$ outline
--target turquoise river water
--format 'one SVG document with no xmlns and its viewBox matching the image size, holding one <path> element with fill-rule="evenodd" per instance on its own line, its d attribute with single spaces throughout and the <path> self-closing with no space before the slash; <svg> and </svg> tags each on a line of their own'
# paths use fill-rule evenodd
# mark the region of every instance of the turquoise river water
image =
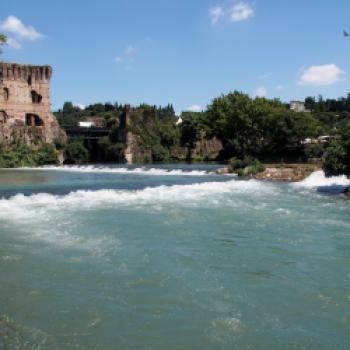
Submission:
<svg viewBox="0 0 350 350">
<path fill-rule="evenodd" d="M 325 179 L 322 172 L 317 172 L 298 184 L 263 182 L 213 174 L 214 166 L 164 165 L 151 167 L 119 167 L 97 166 L 10 170 L 0 170 L 0 315 L 7 315 L 13 320 L 7 326 L 3 316 L 0 325 L 0 349 L 108 349 L 203 350 L 207 349 L 300 350 L 350 350 L 350 201 L 334 192 L 350 182 L 344 178 Z"/>
</svg>

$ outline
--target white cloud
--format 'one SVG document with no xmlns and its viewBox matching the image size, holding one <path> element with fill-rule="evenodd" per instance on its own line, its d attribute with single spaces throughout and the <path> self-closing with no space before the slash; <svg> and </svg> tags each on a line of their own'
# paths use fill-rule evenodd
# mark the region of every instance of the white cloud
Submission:
<svg viewBox="0 0 350 350">
<path fill-rule="evenodd" d="M 12 38 L 7 38 L 7 44 L 11 47 L 15 49 L 19 49 L 21 48 L 21 44 L 16 40 Z"/>
<path fill-rule="evenodd" d="M 115 58 L 116 63 L 120 64 L 124 63 L 124 59 L 121 57 L 119 56 Z"/>
<path fill-rule="evenodd" d="M 187 111 L 195 112 L 199 112 L 203 111 L 203 110 L 202 106 L 198 105 L 193 105 L 189 107 L 188 106 Z"/>
<path fill-rule="evenodd" d="M 231 8 L 230 13 L 230 20 L 234 22 L 237 22 L 246 20 L 250 18 L 254 15 L 254 11 L 251 5 L 245 2 L 238 2 Z"/>
<path fill-rule="evenodd" d="M 115 62 L 118 64 L 126 64 L 132 62 L 133 58 L 131 57 L 135 54 L 136 50 L 135 47 L 131 45 L 130 45 L 126 47 L 123 52 L 122 55 L 118 56 L 115 58 Z"/>
<path fill-rule="evenodd" d="M 131 45 L 130 45 L 124 50 L 124 54 L 127 56 L 130 56 L 134 54 L 136 51 L 136 49 Z"/>
<path fill-rule="evenodd" d="M 264 87 L 260 87 L 258 88 L 257 88 L 255 93 L 257 97 L 266 97 L 267 93 L 268 93 L 266 88 Z"/>
<path fill-rule="evenodd" d="M 280 84 L 281 85 L 277 85 L 276 88 L 276 89 L 280 91 L 283 90 L 284 90 L 284 85 Z"/>
<path fill-rule="evenodd" d="M 213 25 L 217 23 L 224 14 L 224 10 L 223 7 L 219 6 L 214 6 L 209 9 L 209 15 L 211 22 Z"/>
<path fill-rule="evenodd" d="M 266 79 L 270 78 L 272 74 L 270 73 L 263 73 L 265 74 L 261 74 L 259 77 L 259 79 L 263 80 Z"/>
<path fill-rule="evenodd" d="M 8 16 L 4 21 L 0 23 L 0 28 L 1 30 L 6 32 L 11 33 L 17 37 L 25 40 L 35 40 L 39 39 L 44 36 L 43 35 L 37 31 L 36 31 L 34 27 L 27 25 L 27 26 L 23 24 L 21 20 L 14 16 Z"/>
<path fill-rule="evenodd" d="M 304 85 L 317 86 L 327 86 L 332 85 L 339 81 L 344 73 L 337 65 L 333 64 L 326 64 L 324 65 L 312 66 L 303 71 L 298 84 Z"/>
</svg>

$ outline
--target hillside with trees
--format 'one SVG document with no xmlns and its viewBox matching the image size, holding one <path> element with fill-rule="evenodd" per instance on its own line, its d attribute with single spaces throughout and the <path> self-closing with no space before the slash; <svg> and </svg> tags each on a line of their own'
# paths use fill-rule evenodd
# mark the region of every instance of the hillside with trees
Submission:
<svg viewBox="0 0 350 350">
<path fill-rule="evenodd" d="M 311 158 L 320 158 L 324 156 L 327 175 L 337 174 L 348 170 L 348 145 L 350 117 L 350 95 L 337 99 L 328 99 L 309 97 L 305 99 L 306 112 L 293 112 L 288 105 L 277 99 L 253 98 L 237 90 L 213 99 L 204 112 L 183 112 L 181 116 L 182 123 L 176 124 L 178 119 L 172 106 L 159 107 L 143 104 L 133 108 L 128 128 L 137 138 L 140 148 L 144 149 L 149 156 L 141 161 L 162 161 L 171 160 L 174 148 L 184 150 L 182 159 L 190 159 L 199 142 L 204 139 L 208 140 L 215 138 L 221 140 L 223 147 L 216 160 L 227 161 L 232 158 L 239 159 L 258 159 L 264 162 L 305 162 Z M 88 106 L 84 109 L 75 106 L 70 102 L 66 102 L 61 110 L 54 112 L 61 126 L 77 125 L 79 121 L 98 116 L 104 119 L 106 127 L 111 128 L 110 136 L 99 141 L 106 154 L 106 160 L 119 161 L 123 145 L 116 145 L 112 135 L 118 127 L 119 119 L 125 107 L 117 103 L 99 103 Z M 305 139 L 315 139 L 323 135 L 331 135 L 334 140 L 329 144 L 302 144 Z"/>
</svg>

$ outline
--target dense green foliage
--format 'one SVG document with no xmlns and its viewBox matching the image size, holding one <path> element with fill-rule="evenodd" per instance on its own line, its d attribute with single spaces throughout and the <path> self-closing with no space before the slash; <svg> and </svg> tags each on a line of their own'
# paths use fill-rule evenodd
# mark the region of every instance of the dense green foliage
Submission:
<svg viewBox="0 0 350 350">
<path fill-rule="evenodd" d="M 19 143 L 15 143 L 9 146 L 0 145 L 0 168 L 28 167 L 35 166 L 39 166 L 47 164 L 58 164 L 57 152 L 53 144 L 45 144 L 35 150 L 28 146 L 24 144 Z"/>
<path fill-rule="evenodd" d="M 79 121 L 83 121 L 90 117 L 100 117 L 105 119 L 107 126 L 111 126 L 119 121 L 118 119 L 125 107 L 117 103 L 113 104 L 108 102 L 103 104 L 102 103 L 98 103 L 90 105 L 82 109 L 80 107 L 72 105 L 72 102 L 64 102 L 63 108 L 54 113 L 58 121 L 61 126 L 77 126 Z"/>
<path fill-rule="evenodd" d="M 307 159 L 311 159 L 315 158 L 318 159 L 322 158 L 323 155 L 325 150 L 323 145 L 321 144 L 310 144 L 304 146 L 304 150 L 305 158 Z"/>
<path fill-rule="evenodd" d="M 224 158 L 229 158 L 235 156 L 242 158 L 246 156 L 265 157 L 288 157 L 297 158 L 302 156 L 303 152 L 301 141 L 307 137 L 312 137 L 322 133 L 322 129 L 317 120 L 309 113 L 296 113 L 289 110 L 288 105 L 284 104 L 278 100 L 270 100 L 263 98 L 258 98 L 252 99 L 247 95 L 236 91 L 224 96 L 214 99 L 211 105 L 209 105 L 206 113 L 207 119 L 207 125 L 210 135 L 215 136 L 222 140 L 224 147 Z"/>
<path fill-rule="evenodd" d="M 120 162 L 124 161 L 124 146 L 122 143 L 114 142 L 113 139 L 113 132 L 111 132 L 109 136 L 102 137 L 98 142 L 99 147 L 103 153 L 103 161 L 112 162 Z"/>
<path fill-rule="evenodd" d="M 321 159 L 324 155 L 326 145 L 318 143 L 303 145 L 301 141 L 307 138 L 316 138 L 322 135 L 340 135 L 350 121 L 350 95 L 337 99 L 326 99 L 309 97 L 305 99 L 305 105 L 309 112 L 299 113 L 290 110 L 289 105 L 276 99 L 254 98 L 241 92 L 236 91 L 215 98 L 204 113 L 186 112 L 181 114 L 182 123 L 176 126 L 177 117 L 172 106 L 160 107 L 143 104 L 133 109 L 127 127 L 133 134 L 137 142 L 139 154 L 143 154 L 139 161 L 164 161 L 171 158 L 174 150 L 180 149 L 184 158 L 193 159 L 198 142 L 215 137 L 223 142 L 223 149 L 219 158 L 225 160 L 235 157 L 239 159 L 257 158 L 266 161 L 305 161 L 309 159 Z M 103 161 L 123 161 L 124 145 L 120 143 L 119 135 L 121 128 L 120 119 L 125 107 L 116 103 L 97 103 L 82 109 L 76 107 L 70 102 L 66 102 L 61 110 L 55 113 L 60 125 L 76 125 L 80 121 L 92 117 L 104 118 L 106 127 L 110 129 L 109 135 L 100 139 L 98 145 Z M 328 175 L 347 171 L 347 150 L 346 137 L 342 136 L 339 140 L 335 141 L 327 151 L 325 166 Z M 73 156 L 81 161 L 87 159 L 81 145 L 68 146 L 68 152 L 72 154 L 71 146 L 78 155 Z M 241 168 L 255 167 L 254 171 L 262 169 L 256 164 L 251 164 Z M 181 146 L 187 148 L 186 153 Z"/>
<path fill-rule="evenodd" d="M 323 166 L 325 172 L 327 176 L 339 175 L 344 174 L 350 176 L 350 93 L 347 96 L 336 99 L 328 99 L 324 100 L 320 95 L 317 100 L 312 97 L 305 98 L 305 104 L 326 131 L 327 133 L 336 137 L 326 150 Z"/>
<path fill-rule="evenodd" d="M 145 154 L 149 154 L 148 159 L 144 158 L 139 161 L 163 161 L 170 158 L 170 149 L 179 143 L 179 131 L 175 124 L 176 120 L 175 112 L 172 106 L 160 107 L 143 104 L 133 109 L 128 127 L 133 133 L 137 137 L 140 148 L 146 151 Z M 94 117 L 104 118 L 106 127 L 110 129 L 109 135 L 98 140 L 98 146 L 100 150 L 100 161 L 115 161 L 120 162 L 124 161 L 124 146 L 120 141 L 118 132 L 126 126 L 120 125 L 120 118 L 124 112 L 126 106 L 108 103 L 99 103 L 88 106 L 84 109 L 75 106 L 70 102 L 66 102 L 61 110 L 54 113 L 61 126 L 77 126 L 79 121 L 85 121 L 87 118 Z"/>
<path fill-rule="evenodd" d="M 151 159 L 148 161 L 164 161 L 170 158 L 170 152 L 172 147 L 176 147 L 179 142 L 179 130 L 175 124 L 177 119 L 173 107 L 169 105 L 165 107 L 158 107 L 143 104 L 134 110 L 130 117 L 129 130 L 137 137 L 140 147 L 149 151 Z"/>
<path fill-rule="evenodd" d="M 327 148 L 326 155 L 323 167 L 325 172 L 327 176 L 339 175 L 344 174 L 350 176 L 350 123 L 346 127 L 341 130 L 340 134 L 338 139 L 334 140 L 331 144 L 329 148 Z"/>
<path fill-rule="evenodd" d="M 264 171 L 265 169 L 264 165 L 256 159 L 255 158 L 247 157 L 247 156 L 242 159 L 239 159 L 235 157 L 230 159 L 229 162 L 229 166 L 228 168 L 230 173 L 236 173 L 240 176 L 246 176 L 255 175 Z"/>
<path fill-rule="evenodd" d="M 0 54 L 2 53 L 1 46 L 7 43 L 7 37 L 3 34 L 0 33 Z"/>
<path fill-rule="evenodd" d="M 316 97 L 307 97 L 305 100 L 305 107 L 309 110 L 314 113 L 325 112 L 350 112 L 350 94 L 348 94 L 347 97 L 343 97 L 336 99 L 328 99 L 324 100 L 322 96 L 320 95 L 316 101 Z"/>
<path fill-rule="evenodd" d="M 80 164 L 88 161 L 89 157 L 89 155 L 88 151 L 84 146 L 83 141 L 79 140 L 72 140 L 72 141 L 65 145 L 64 148 L 67 163 L 75 163 Z"/>
<path fill-rule="evenodd" d="M 181 146 L 186 147 L 188 151 L 186 156 L 187 160 L 192 159 L 192 152 L 196 147 L 196 143 L 206 136 L 205 114 L 201 112 L 184 112 L 181 117 L 182 121 L 180 128 L 180 140 Z"/>
<path fill-rule="evenodd" d="M 336 99 L 324 99 L 320 95 L 317 100 L 313 97 L 307 97 L 305 100 L 305 104 L 306 108 L 310 110 L 326 131 L 328 133 L 332 133 L 336 134 L 338 130 L 344 128 L 350 121 L 350 94 L 348 94 L 347 97 L 343 97 Z"/>
</svg>

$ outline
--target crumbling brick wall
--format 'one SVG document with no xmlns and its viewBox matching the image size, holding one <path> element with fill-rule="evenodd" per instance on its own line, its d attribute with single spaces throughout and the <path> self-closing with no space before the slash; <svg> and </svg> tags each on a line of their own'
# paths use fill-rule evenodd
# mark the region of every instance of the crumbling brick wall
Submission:
<svg viewBox="0 0 350 350">
<path fill-rule="evenodd" d="M 51 143 L 56 140 L 65 142 L 66 136 L 51 111 L 50 94 L 50 81 L 52 74 L 52 68 L 49 66 L 40 66 L 24 65 L 9 63 L 0 63 L 0 143 L 9 143 L 18 140 L 30 145 L 39 145 L 45 143 Z"/>
</svg>

